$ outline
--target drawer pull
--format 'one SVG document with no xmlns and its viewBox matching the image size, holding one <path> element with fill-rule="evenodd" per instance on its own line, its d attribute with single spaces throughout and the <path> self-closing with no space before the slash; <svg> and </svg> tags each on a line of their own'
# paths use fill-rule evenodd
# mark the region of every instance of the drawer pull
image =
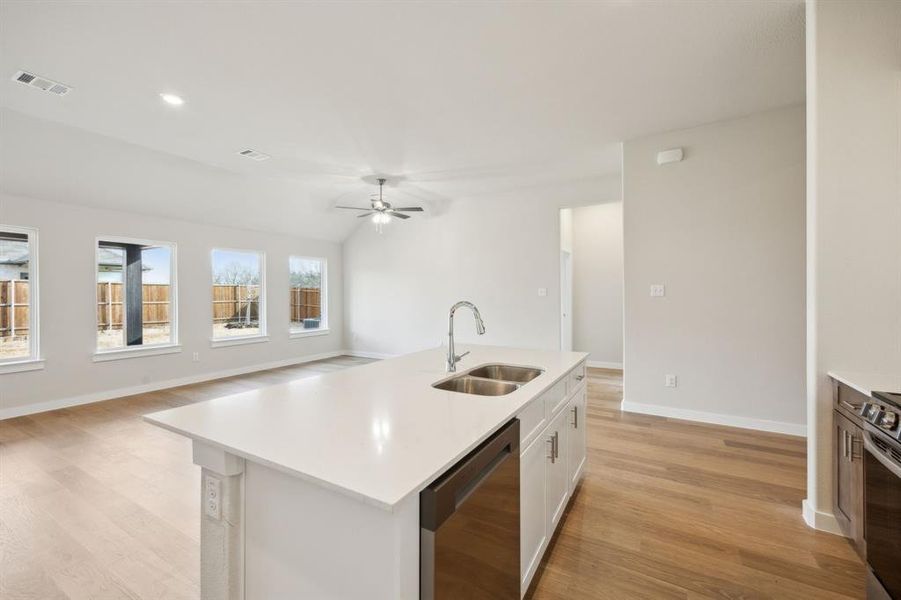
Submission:
<svg viewBox="0 0 901 600">
<path fill-rule="evenodd" d="M 583 375 L 585 374 L 576 376 L 576 381 L 582 381 L 584 378 L 585 376 Z"/>
<path fill-rule="evenodd" d="M 556 434 L 550 437 L 547 441 L 550 445 L 550 455 L 546 457 L 549 458 L 553 465 L 556 461 L 556 451 L 555 453 L 556 447 L 555 438 Z"/>
<path fill-rule="evenodd" d="M 573 416 L 573 420 L 572 422 L 573 428 L 578 429 L 578 406 L 573 406 L 572 409 Z"/>
<path fill-rule="evenodd" d="M 839 401 L 841 405 L 855 413 L 859 413 L 860 409 L 862 405 L 860 404 L 853 404 L 843 399 Z"/>
</svg>

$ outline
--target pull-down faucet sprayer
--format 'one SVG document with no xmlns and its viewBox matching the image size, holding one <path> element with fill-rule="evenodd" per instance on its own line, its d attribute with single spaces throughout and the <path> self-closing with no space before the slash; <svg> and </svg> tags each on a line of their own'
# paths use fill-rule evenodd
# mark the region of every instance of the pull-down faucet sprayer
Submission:
<svg viewBox="0 0 901 600">
<path fill-rule="evenodd" d="M 456 372 L 456 363 L 470 352 L 468 351 L 460 355 L 455 355 L 454 332 L 454 315 L 456 310 L 461 307 L 465 307 L 472 310 L 476 323 L 477 333 L 482 336 L 485 332 L 485 325 L 478 309 L 474 304 L 468 301 L 459 301 L 452 306 L 449 312 L 448 325 L 448 353 L 446 365 L 447 367 L 447 372 Z"/>
</svg>

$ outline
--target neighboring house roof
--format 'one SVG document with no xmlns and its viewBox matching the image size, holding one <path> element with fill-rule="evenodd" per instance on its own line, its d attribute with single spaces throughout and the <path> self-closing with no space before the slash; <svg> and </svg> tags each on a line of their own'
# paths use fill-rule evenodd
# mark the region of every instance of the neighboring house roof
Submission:
<svg viewBox="0 0 901 600">
<path fill-rule="evenodd" d="M 98 249 L 98 266 L 104 271 L 121 270 L 123 262 L 123 250 L 100 247 Z"/>
<path fill-rule="evenodd" d="M 6 265 L 23 266 L 27 264 L 29 260 L 29 253 L 27 245 L 17 241 L 4 240 L 0 239 L 0 265 Z M 98 265 L 100 270 L 108 272 L 121 270 L 123 260 L 121 250 L 100 247 L 98 250 Z M 148 267 L 144 267 L 144 271 L 150 270 Z"/>
<path fill-rule="evenodd" d="M 28 263 L 29 253 L 27 244 L 17 241 L 0 239 L 0 264 L 21 266 Z"/>
</svg>

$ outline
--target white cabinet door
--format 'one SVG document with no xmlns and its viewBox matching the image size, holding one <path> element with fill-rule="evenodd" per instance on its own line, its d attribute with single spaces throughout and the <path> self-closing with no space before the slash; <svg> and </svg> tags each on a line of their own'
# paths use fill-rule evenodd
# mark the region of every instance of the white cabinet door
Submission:
<svg viewBox="0 0 901 600">
<path fill-rule="evenodd" d="M 520 455 L 521 562 L 521 587 L 524 592 L 532 576 L 540 563 L 541 555 L 547 539 L 546 468 L 550 454 L 549 436 L 546 431 L 537 438 Z"/>
<path fill-rule="evenodd" d="M 547 460 L 547 494 L 548 522 L 547 531 L 553 532 L 563 513 L 568 496 L 569 473 L 567 467 L 569 444 L 568 438 L 570 413 L 567 406 L 550 422 L 546 431 L 547 437 L 555 441 L 551 444 L 555 458 Z"/>
<path fill-rule="evenodd" d="M 568 408 L 569 418 L 568 444 L 569 448 L 568 465 L 570 484 L 570 490 L 574 490 L 580 478 L 585 464 L 587 439 L 586 434 L 586 427 L 587 423 L 585 415 L 587 395 L 587 386 L 583 385 L 580 390 L 575 393 Z"/>
</svg>

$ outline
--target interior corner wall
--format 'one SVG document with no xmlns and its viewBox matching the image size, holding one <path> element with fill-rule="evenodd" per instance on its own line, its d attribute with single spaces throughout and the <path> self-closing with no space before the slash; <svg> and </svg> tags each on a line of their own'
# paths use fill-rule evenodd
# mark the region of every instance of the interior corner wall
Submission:
<svg viewBox="0 0 901 600">
<path fill-rule="evenodd" d="M 472 318 L 465 310 L 457 314 L 455 335 L 458 342 L 549 349 L 560 348 L 560 286 L 561 208 L 621 199 L 621 177 L 617 174 L 576 182 L 562 182 L 513 190 L 488 197 L 458 197 L 409 220 L 389 223 L 381 235 L 366 221 L 344 242 L 345 301 L 345 347 L 359 354 L 381 357 L 437 347 L 447 342 L 447 313 L 453 303 L 464 298 L 477 304 L 488 328 L 484 336 L 477 336 Z"/>
<path fill-rule="evenodd" d="M 808 440 L 808 479 L 805 517 L 812 526 L 833 530 L 833 470 L 832 397 L 827 372 L 831 370 L 893 374 L 901 373 L 901 134 L 901 2 L 862 2 L 851 0 L 809 1 L 807 6 L 808 214 L 808 419 L 811 425 Z"/>
<path fill-rule="evenodd" d="M 573 350 L 589 353 L 589 365 L 608 368 L 622 368 L 623 358 L 623 244 L 622 202 L 618 201 L 572 209 L 573 317 Z"/>
<path fill-rule="evenodd" d="M 624 144 L 623 200 L 625 285 L 624 410 L 795 434 L 805 434 L 805 107 L 791 106 L 736 119 L 629 141 Z M 682 162 L 657 165 L 657 152 L 681 146 L 686 154 Z M 665 297 L 650 297 L 651 284 L 665 284 Z M 664 386 L 668 374 L 677 375 L 677 387 Z"/>
<path fill-rule="evenodd" d="M 0 194 L 0 223 L 38 228 L 40 348 L 46 366 L 42 370 L 0 374 L 0 418 L 119 396 L 179 384 L 302 361 L 308 358 L 339 353 L 342 348 L 343 292 L 342 249 L 339 243 L 214 226 Z M 96 341 L 96 291 L 95 238 L 106 235 L 174 242 L 177 246 L 178 324 L 181 353 L 93 362 Z M 266 252 L 267 316 L 269 342 L 218 348 L 210 348 L 212 320 L 210 250 L 216 247 L 251 249 Z M 289 295 L 288 256 L 293 255 L 325 257 L 328 261 L 328 335 L 295 339 L 289 339 Z M 193 362 L 193 352 L 199 353 L 199 362 Z"/>
</svg>

